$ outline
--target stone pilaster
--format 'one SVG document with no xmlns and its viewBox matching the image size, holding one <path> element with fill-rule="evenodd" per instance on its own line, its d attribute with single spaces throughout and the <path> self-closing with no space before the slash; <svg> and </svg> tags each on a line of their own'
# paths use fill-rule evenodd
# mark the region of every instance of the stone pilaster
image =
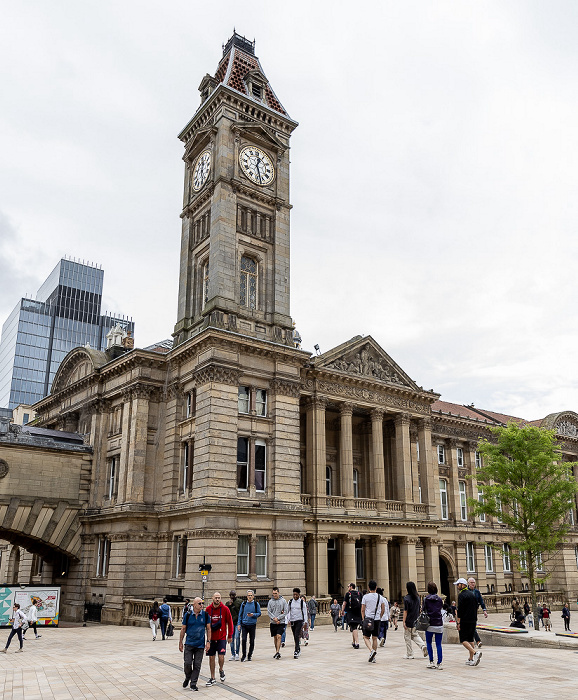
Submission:
<svg viewBox="0 0 578 700">
<path fill-rule="evenodd" d="M 395 424 L 396 434 L 395 438 L 396 444 L 396 466 L 395 473 L 397 484 L 397 499 L 405 504 L 413 502 L 411 470 L 410 439 L 409 431 L 410 419 L 407 414 L 398 414 L 395 418 Z"/>
<path fill-rule="evenodd" d="M 345 499 L 345 508 L 349 509 L 353 507 L 353 458 L 352 435 L 352 420 L 353 404 L 343 403 L 340 407 L 340 420 L 341 424 L 340 439 L 340 459 L 341 481 L 341 494 Z"/>
<path fill-rule="evenodd" d="M 374 497 L 378 502 L 378 510 L 383 510 L 385 506 L 385 480 L 384 461 L 383 438 L 383 419 L 384 411 L 381 409 L 373 409 L 371 412 L 372 447 L 373 467 L 372 471 L 373 491 Z"/>
<path fill-rule="evenodd" d="M 400 558 L 401 578 L 402 590 L 405 590 L 405 584 L 409 581 L 413 581 L 417 584 L 417 578 L 418 574 L 416 558 L 416 548 L 417 538 L 413 536 L 407 536 L 400 539 Z"/>
<path fill-rule="evenodd" d="M 378 536 L 376 540 L 376 571 L 378 586 L 383 588 L 385 597 L 389 600 L 390 594 L 389 563 L 389 543 L 392 538 L 388 536 Z"/>
</svg>

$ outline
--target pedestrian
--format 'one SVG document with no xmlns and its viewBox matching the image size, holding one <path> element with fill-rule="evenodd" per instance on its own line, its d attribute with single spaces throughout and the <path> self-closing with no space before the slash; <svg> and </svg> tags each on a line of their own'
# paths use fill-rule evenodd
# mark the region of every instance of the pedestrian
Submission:
<svg viewBox="0 0 578 700">
<path fill-rule="evenodd" d="M 267 611 L 270 621 L 270 635 L 274 639 L 275 653 L 273 658 L 277 659 L 281 658 L 280 650 L 281 646 L 282 638 L 285 632 L 285 621 L 288 610 L 288 606 L 286 600 L 280 595 L 278 587 L 272 588 L 272 598 L 268 601 Z"/>
<path fill-rule="evenodd" d="M 527 617 L 530 613 L 530 607 L 528 601 L 526 601 L 528 600 L 524 601 L 523 609 L 524 611 L 524 615 Z"/>
<path fill-rule="evenodd" d="M 23 645 L 22 628 L 26 621 L 26 616 L 20 609 L 20 605 L 16 602 L 13 606 L 13 614 L 10 621 L 12 628 L 10 632 L 4 649 L 0 650 L 1 653 L 6 653 L 14 636 L 17 636 L 19 641 L 19 648 L 16 653 L 23 652 Z"/>
<path fill-rule="evenodd" d="M 456 621 L 457 617 L 457 610 L 456 601 L 452 601 L 452 602 L 449 609 L 451 617 L 452 617 L 453 621 Z"/>
<path fill-rule="evenodd" d="M 254 591 L 250 589 L 247 592 L 247 600 L 242 603 L 238 615 L 239 622 L 238 627 L 242 635 L 242 651 L 241 662 L 247 661 L 251 662 L 255 643 L 255 636 L 258 617 L 262 615 L 259 603 L 254 598 Z M 249 636 L 249 650 L 247 656 L 247 636 Z"/>
<path fill-rule="evenodd" d="M 333 598 L 332 602 L 330 606 L 330 612 L 332 620 L 334 627 L 334 631 L 337 632 L 337 628 L 339 620 L 341 608 L 336 598 Z"/>
<path fill-rule="evenodd" d="M 417 644 L 420 648 L 424 657 L 428 654 L 426 646 L 420 635 L 417 632 L 416 625 L 420 612 L 420 600 L 415 583 L 411 581 L 406 583 L 407 595 L 403 598 L 404 606 L 403 618 L 404 638 L 406 645 L 406 652 L 405 659 L 414 659 L 412 641 Z"/>
<path fill-rule="evenodd" d="M 313 594 L 307 604 L 308 608 L 308 614 L 310 622 L 310 628 L 312 632 L 314 630 L 315 620 L 318 609 L 317 603 L 314 595 Z"/>
<path fill-rule="evenodd" d="M 482 652 L 474 649 L 474 633 L 477 622 L 477 615 L 478 603 L 474 594 L 469 588 L 467 581 L 463 578 L 459 578 L 455 583 L 459 592 L 456 619 L 459 636 L 459 640 L 469 653 L 469 657 L 465 664 L 469 666 L 477 666 L 481 660 Z"/>
<path fill-rule="evenodd" d="M 172 614 L 171 609 L 167 602 L 167 598 L 165 597 L 160 607 L 160 625 L 162 637 L 164 641 L 166 637 L 166 633 L 169 622 L 173 623 L 172 622 Z"/>
<path fill-rule="evenodd" d="M 482 608 L 485 618 L 487 618 L 488 614 L 486 609 L 486 605 L 481 593 L 476 586 L 476 582 L 475 578 L 471 577 L 468 580 L 468 587 L 474 594 L 478 603 L 478 606 Z M 474 632 L 474 640 L 478 648 L 482 647 L 481 639 L 476 629 Z"/>
<path fill-rule="evenodd" d="M 303 624 L 301 631 L 300 638 L 304 641 L 304 645 L 308 647 L 309 641 L 309 632 L 310 626 L 309 621 Z M 301 595 L 301 598 L 307 606 L 307 600 L 305 595 Z"/>
<path fill-rule="evenodd" d="M 427 585 L 428 595 L 424 598 L 423 608 L 429 617 L 430 623 L 426 631 L 426 643 L 429 660 L 427 668 L 434 669 L 443 670 L 442 662 L 443 658 L 442 650 L 443 622 L 442 616 L 443 600 L 438 594 L 438 588 L 434 581 L 430 581 Z M 437 663 L 434 662 L 433 649 L 432 641 L 435 637 Z"/>
<path fill-rule="evenodd" d="M 390 611 L 389 602 L 384 595 L 384 590 L 381 588 L 377 588 L 377 593 L 382 597 L 382 601 L 384 605 L 384 612 L 381 618 L 380 625 L 379 637 L 380 643 L 380 647 L 384 647 L 386 640 L 387 632 L 389 625 L 389 619 Z"/>
<path fill-rule="evenodd" d="M 535 625 L 535 629 L 538 630 L 540 629 L 540 624 L 541 622 L 543 627 L 544 626 L 543 619 L 543 605 L 539 602 L 536 607 L 535 613 L 534 616 Z"/>
<path fill-rule="evenodd" d="M 149 616 L 149 625 L 152 631 L 152 640 L 155 642 L 161 614 L 159 606 L 158 601 L 155 600 L 149 611 L 148 618 Z"/>
<path fill-rule="evenodd" d="M 570 631 L 570 612 L 569 603 L 565 603 L 562 610 L 562 615 L 561 615 L 564 621 L 565 631 L 571 632 Z"/>
<path fill-rule="evenodd" d="M 534 628 L 534 617 L 532 612 L 529 612 L 526 619 L 527 619 L 529 629 L 530 628 Z"/>
<path fill-rule="evenodd" d="M 394 600 L 394 603 L 390 610 L 390 623 L 396 632 L 398 628 L 398 619 L 401 611 L 398 602 Z"/>
<path fill-rule="evenodd" d="M 210 649 L 211 630 L 209 617 L 203 609 L 203 603 L 201 597 L 195 597 L 191 605 L 187 607 L 183 618 L 179 641 L 179 651 L 184 652 L 184 667 L 185 679 L 183 683 L 183 689 L 189 684 L 192 691 L 198 691 L 197 683 L 202 663 L 204 652 L 208 653 Z M 186 638 L 183 649 L 183 640 L 186 633 Z"/>
<path fill-rule="evenodd" d="M 544 602 L 542 611 L 542 615 L 545 631 L 552 631 L 551 616 L 551 611 Z"/>
<path fill-rule="evenodd" d="M 230 646 L 231 655 L 230 660 L 233 661 L 239 661 L 240 631 L 240 627 L 239 612 L 242 602 L 237 596 L 236 590 L 230 590 L 230 598 L 226 605 L 231 613 L 234 627 L 233 639 Z"/>
<path fill-rule="evenodd" d="M 369 592 L 363 596 L 361 608 L 362 627 L 364 642 L 370 653 L 368 663 L 375 663 L 375 658 L 377 654 L 378 641 L 381 622 L 381 618 L 385 611 L 385 605 L 383 601 L 383 597 L 377 592 L 377 584 L 375 580 L 370 580 L 368 584 Z"/>
<path fill-rule="evenodd" d="M 348 587 L 348 591 L 345 596 L 342 610 L 347 616 L 347 623 L 352 634 L 352 647 L 359 650 L 358 629 L 361 623 L 361 601 L 362 599 L 354 583 L 350 583 Z"/>
<path fill-rule="evenodd" d="M 287 624 L 291 626 L 294 639 L 294 659 L 298 659 L 300 655 L 300 645 L 301 633 L 303 626 L 308 620 L 308 615 L 307 606 L 300 597 L 300 589 L 296 587 L 293 590 L 293 596 L 288 605 L 288 610 L 286 618 Z"/>
<path fill-rule="evenodd" d="M 233 624 L 231 612 L 228 607 L 221 602 L 221 596 L 220 592 L 214 592 L 212 599 L 212 603 L 207 607 L 206 612 L 210 621 L 210 644 L 208 652 L 211 677 L 206 683 L 206 686 L 216 685 L 215 668 L 216 670 L 215 657 L 218 653 L 219 672 L 221 682 L 225 682 L 225 675 L 224 666 L 227 643 L 231 643 L 233 636 Z"/>
<path fill-rule="evenodd" d="M 29 627 L 33 629 L 36 640 L 42 637 L 37 633 L 38 614 L 38 610 L 37 605 L 39 599 L 33 598 L 30 606 L 26 615 Z M 27 629 L 23 629 L 23 639 L 25 639 Z"/>
</svg>

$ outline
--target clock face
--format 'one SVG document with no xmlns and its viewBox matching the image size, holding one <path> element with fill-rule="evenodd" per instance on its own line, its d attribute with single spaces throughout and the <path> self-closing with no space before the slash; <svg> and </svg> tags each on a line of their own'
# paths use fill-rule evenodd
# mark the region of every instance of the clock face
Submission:
<svg viewBox="0 0 578 700">
<path fill-rule="evenodd" d="M 241 150 L 239 158 L 242 171 L 250 180 L 259 185 L 264 186 L 268 185 L 274 180 L 275 174 L 275 170 L 272 162 L 269 156 L 259 148 L 252 146 L 247 146 Z"/>
<path fill-rule="evenodd" d="M 209 175 L 211 163 L 211 153 L 209 150 L 205 150 L 199 156 L 194 167 L 192 178 L 192 187 L 193 191 L 199 191 L 207 181 Z"/>
</svg>

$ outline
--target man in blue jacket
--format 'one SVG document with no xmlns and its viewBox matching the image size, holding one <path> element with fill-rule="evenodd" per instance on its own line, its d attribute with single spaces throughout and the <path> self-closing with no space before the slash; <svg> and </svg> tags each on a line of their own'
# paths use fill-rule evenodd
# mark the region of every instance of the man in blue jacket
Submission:
<svg viewBox="0 0 578 700">
<path fill-rule="evenodd" d="M 254 590 L 247 590 L 247 600 L 243 602 L 239 610 L 238 627 L 241 631 L 242 639 L 242 653 L 241 662 L 247 661 L 251 662 L 254 649 L 257 620 L 261 613 L 260 604 L 254 600 Z M 247 635 L 249 635 L 249 649 L 248 656 L 246 647 Z"/>
<path fill-rule="evenodd" d="M 185 689 L 190 682 L 191 690 L 198 691 L 197 682 L 200 673 L 204 652 L 208 652 L 210 647 L 211 629 L 209 616 L 203 609 L 203 605 L 201 597 L 196 597 L 192 604 L 192 609 L 184 613 L 179 642 L 179 650 L 184 653 L 184 665 L 185 679 L 183 683 Z M 183 649 L 183 640 L 186 633 L 186 640 Z"/>
<path fill-rule="evenodd" d="M 467 580 L 468 587 L 474 594 L 477 600 L 478 606 L 482 608 L 485 618 L 487 618 L 488 614 L 486 609 L 486 605 L 480 592 L 476 587 L 476 582 L 475 578 L 471 577 Z M 482 648 L 482 643 L 479 635 L 476 629 L 474 633 L 474 640 L 478 648 Z"/>
</svg>

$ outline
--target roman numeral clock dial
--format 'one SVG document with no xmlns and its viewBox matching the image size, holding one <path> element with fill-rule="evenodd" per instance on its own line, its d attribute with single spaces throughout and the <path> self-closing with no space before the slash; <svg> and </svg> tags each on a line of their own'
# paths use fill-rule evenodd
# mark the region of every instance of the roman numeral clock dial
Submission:
<svg viewBox="0 0 578 700">
<path fill-rule="evenodd" d="M 203 187 L 207 180 L 209 175 L 211 163 L 211 154 L 210 150 L 205 150 L 199 156 L 195 164 L 192 177 L 192 187 L 193 191 L 198 192 Z"/>
<path fill-rule="evenodd" d="M 275 176 L 275 169 L 270 158 L 265 152 L 258 148 L 253 146 L 248 146 L 241 150 L 239 158 L 242 171 L 251 181 L 260 186 L 267 186 L 272 182 Z"/>
</svg>

